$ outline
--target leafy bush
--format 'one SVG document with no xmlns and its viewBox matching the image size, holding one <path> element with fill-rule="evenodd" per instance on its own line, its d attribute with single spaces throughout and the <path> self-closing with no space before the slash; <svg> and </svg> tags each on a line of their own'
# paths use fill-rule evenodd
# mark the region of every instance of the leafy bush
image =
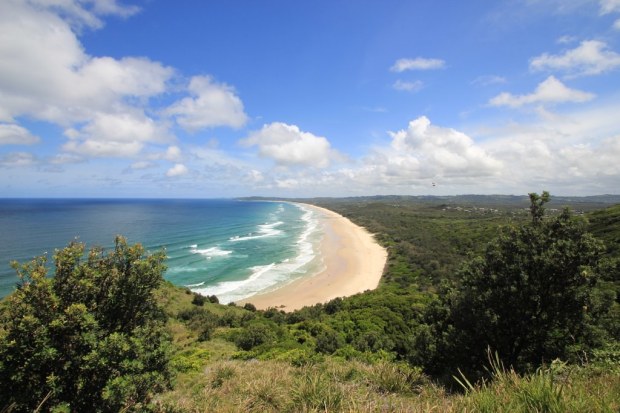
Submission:
<svg viewBox="0 0 620 413">
<path fill-rule="evenodd" d="M 197 371 L 206 364 L 209 359 L 210 355 L 207 350 L 199 348 L 191 348 L 174 355 L 171 360 L 171 367 L 177 371 L 184 372 Z"/>
<path fill-rule="evenodd" d="M 198 306 L 203 306 L 206 301 L 207 301 L 207 297 L 204 296 L 198 293 L 194 293 L 193 295 L 192 304 Z"/>
<path fill-rule="evenodd" d="M 23 265 L 13 264 L 21 280 L 17 290 L 8 298 L 1 314 L 0 355 L 0 406 L 11 406 L 14 411 L 52 410 L 56 407 L 73 411 L 115 411 L 132 408 L 147 400 L 153 392 L 160 391 L 169 384 L 169 338 L 164 329 L 165 316 L 156 303 L 153 292 L 162 282 L 164 252 L 146 256 L 141 245 L 129 246 L 122 237 L 117 237 L 115 248 L 109 255 L 99 248 L 92 249 L 84 260 L 84 244 L 74 243 L 54 254 L 55 276 L 48 279 L 45 258 L 41 257 Z"/>
<path fill-rule="evenodd" d="M 210 311 L 200 307 L 193 307 L 193 308 L 181 311 L 178 315 L 178 318 L 186 322 L 191 329 L 198 332 L 199 341 L 207 341 L 211 339 L 211 335 L 220 321 L 219 317 Z"/>
<path fill-rule="evenodd" d="M 462 281 L 457 291 L 446 299 L 450 308 L 449 348 L 440 352 L 455 356 L 448 359 L 447 365 L 475 369 L 484 363 L 484 352 L 488 347 L 497 352 L 507 364 L 521 371 L 538 367 L 545 361 L 568 357 L 577 343 L 581 349 L 592 344 L 591 327 L 596 321 L 593 312 L 593 289 L 598 279 L 598 263 L 603 250 L 602 243 L 587 232 L 584 220 L 574 219 L 568 210 L 556 217 L 544 219 L 544 204 L 549 198 L 547 192 L 540 196 L 530 193 L 532 221 L 528 224 L 505 229 L 487 248 L 483 257 L 474 258 L 462 267 L 461 274 Z"/>
<path fill-rule="evenodd" d="M 252 312 L 256 312 L 257 309 L 256 308 L 253 304 L 249 303 L 245 303 L 243 307 L 244 309 Z"/>
<path fill-rule="evenodd" d="M 272 328 L 268 325 L 263 323 L 257 323 L 255 324 L 251 324 L 237 333 L 233 340 L 240 349 L 248 351 L 257 346 L 271 342 L 275 339 L 276 335 Z"/>
</svg>

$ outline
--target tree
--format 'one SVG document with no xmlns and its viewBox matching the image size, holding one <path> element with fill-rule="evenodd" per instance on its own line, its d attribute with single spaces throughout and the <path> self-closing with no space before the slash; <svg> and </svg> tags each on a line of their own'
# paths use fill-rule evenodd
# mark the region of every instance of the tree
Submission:
<svg viewBox="0 0 620 413">
<path fill-rule="evenodd" d="M 7 298 L 0 319 L 0 408 L 10 407 L 11 411 L 51 410 L 57 408 L 74 411 L 113 411 L 136 408 L 154 392 L 168 385 L 170 377 L 168 366 L 170 340 L 164 328 L 165 316 L 156 303 L 153 293 L 162 281 L 164 252 L 145 256 L 143 248 L 138 244 L 130 247 L 122 237 L 116 237 L 114 250 L 107 255 L 101 248 L 93 248 L 86 257 L 84 244 L 74 243 L 54 254 L 55 275 L 48 278 L 45 256 L 22 265 L 13 263 L 20 279 L 17 290 Z"/>
<path fill-rule="evenodd" d="M 460 271 L 461 284 L 448 299 L 449 314 L 448 351 L 453 357 L 447 362 L 455 367 L 475 369 L 483 365 L 487 348 L 497 352 L 505 363 L 520 370 L 525 370 L 558 357 L 567 357 L 572 347 L 588 345 L 592 315 L 592 290 L 598 279 L 598 266 L 603 250 L 603 244 L 586 231 L 585 220 L 574 218 L 567 208 L 558 217 L 548 218 L 544 217 L 544 205 L 550 198 L 546 191 L 542 196 L 530 193 L 532 222 L 503 230 L 498 237 L 487 246 L 484 256 L 475 258 L 466 263 Z"/>
</svg>

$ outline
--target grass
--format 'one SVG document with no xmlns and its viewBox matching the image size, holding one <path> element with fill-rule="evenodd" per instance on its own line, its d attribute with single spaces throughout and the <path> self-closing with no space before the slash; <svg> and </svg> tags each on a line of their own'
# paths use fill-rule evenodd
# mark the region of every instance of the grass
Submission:
<svg viewBox="0 0 620 413">
<path fill-rule="evenodd" d="M 283 361 L 236 360 L 211 362 L 205 369 L 179 375 L 175 388 L 157 397 L 155 411 L 160 412 L 419 412 L 552 412 L 618 412 L 620 408 L 620 374 L 587 367 L 568 366 L 557 362 L 530 375 L 522 376 L 497 364 L 492 365 L 493 380 L 476 385 L 468 384 L 462 376 L 465 393 L 451 394 L 427 379 L 416 369 L 400 364 L 385 362 L 370 364 L 354 361 L 345 362 L 328 358 L 324 362 L 298 367 Z"/>
</svg>

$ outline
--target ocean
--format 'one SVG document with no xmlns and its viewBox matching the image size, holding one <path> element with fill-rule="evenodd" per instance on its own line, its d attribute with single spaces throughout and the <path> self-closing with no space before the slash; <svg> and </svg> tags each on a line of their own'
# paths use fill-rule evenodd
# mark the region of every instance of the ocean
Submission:
<svg viewBox="0 0 620 413">
<path fill-rule="evenodd" d="M 0 296 L 5 296 L 14 289 L 18 279 L 10 265 L 10 261 L 26 262 L 37 256 L 47 254 L 51 275 L 54 250 L 64 247 L 73 240 L 85 243 L 87 247 L 98 246 L 108 249 L 113 248 L 115 235 L 124 235 L 130 244 L 141 243 L 150 253 L 164 249 L 168 258 L 165 278 L 176 285 L 185 286 L 204 295 L 216 295 L 222 303 L 240 300 L 261 292 L 270 290 L 306 274 L 318 271 L 323 266 L 318 247 L 322 234 L 315 212 L 301 205 L 281 202 L 269 202 L 228 200 L 139 200 L 79 199 L 0 199 Z"/>
</svg>

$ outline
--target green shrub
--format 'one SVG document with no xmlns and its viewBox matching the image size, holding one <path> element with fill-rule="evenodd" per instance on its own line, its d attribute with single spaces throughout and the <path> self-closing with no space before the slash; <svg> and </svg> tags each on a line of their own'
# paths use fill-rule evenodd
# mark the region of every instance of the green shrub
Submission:
<svg viewBox="0 0 620 413">
<path fill-rule="evenodd" d="M 171 362 L 171 367 L 180 372 L 198 371 L 208 362 L 210 354 L 207 350 L 199 348 L 191 348 L 173 355 Z"/>
<path fill-rule="evenodd" d="M 23 265 L 13 264 L 21 280 L 17 290 L 5 300 L 0 320 L 0 407 L 11 406 L 14 411 L 55 410 L 68 408 L 72 411 L 117 411 L 134 406 L 149 399 L 153 393 L 163 390 L 170 382 L 169 358 L 170 354 L 170 339 L 164 327 L 165 316 L 155 300 L 154 290 L 162 284 L 165 254 L 146 255 L 140 245 L 129 246 L 122 237 L 116 237 L 114 250 L 108 254 L 96 247 L 86 254 L 84 244 L 74 243 L 54 254 L 55 275 L 51 278 L 46 277 L 47 270 L 44 257 Z"/>
<path fill-rule="evenodd" d="M 271 342 L 275 339 L 276 335 L 271 327 L 262 323 L 258 324 L 251 324 L 237 333 L 234 339 L 235 344 L 241 349 L 247 351 L 252 349 L 257 346 Z"/>
<path fill-rule="evenodd" d="M 194 293 L 193 296 L 192 302 L 190 302 L 194 305 L 201 306 L 203 306 L 206 301 L 207 301 L 207 297 L 205 297 L 202 295 L 198 293 Z"/>
</svg>

